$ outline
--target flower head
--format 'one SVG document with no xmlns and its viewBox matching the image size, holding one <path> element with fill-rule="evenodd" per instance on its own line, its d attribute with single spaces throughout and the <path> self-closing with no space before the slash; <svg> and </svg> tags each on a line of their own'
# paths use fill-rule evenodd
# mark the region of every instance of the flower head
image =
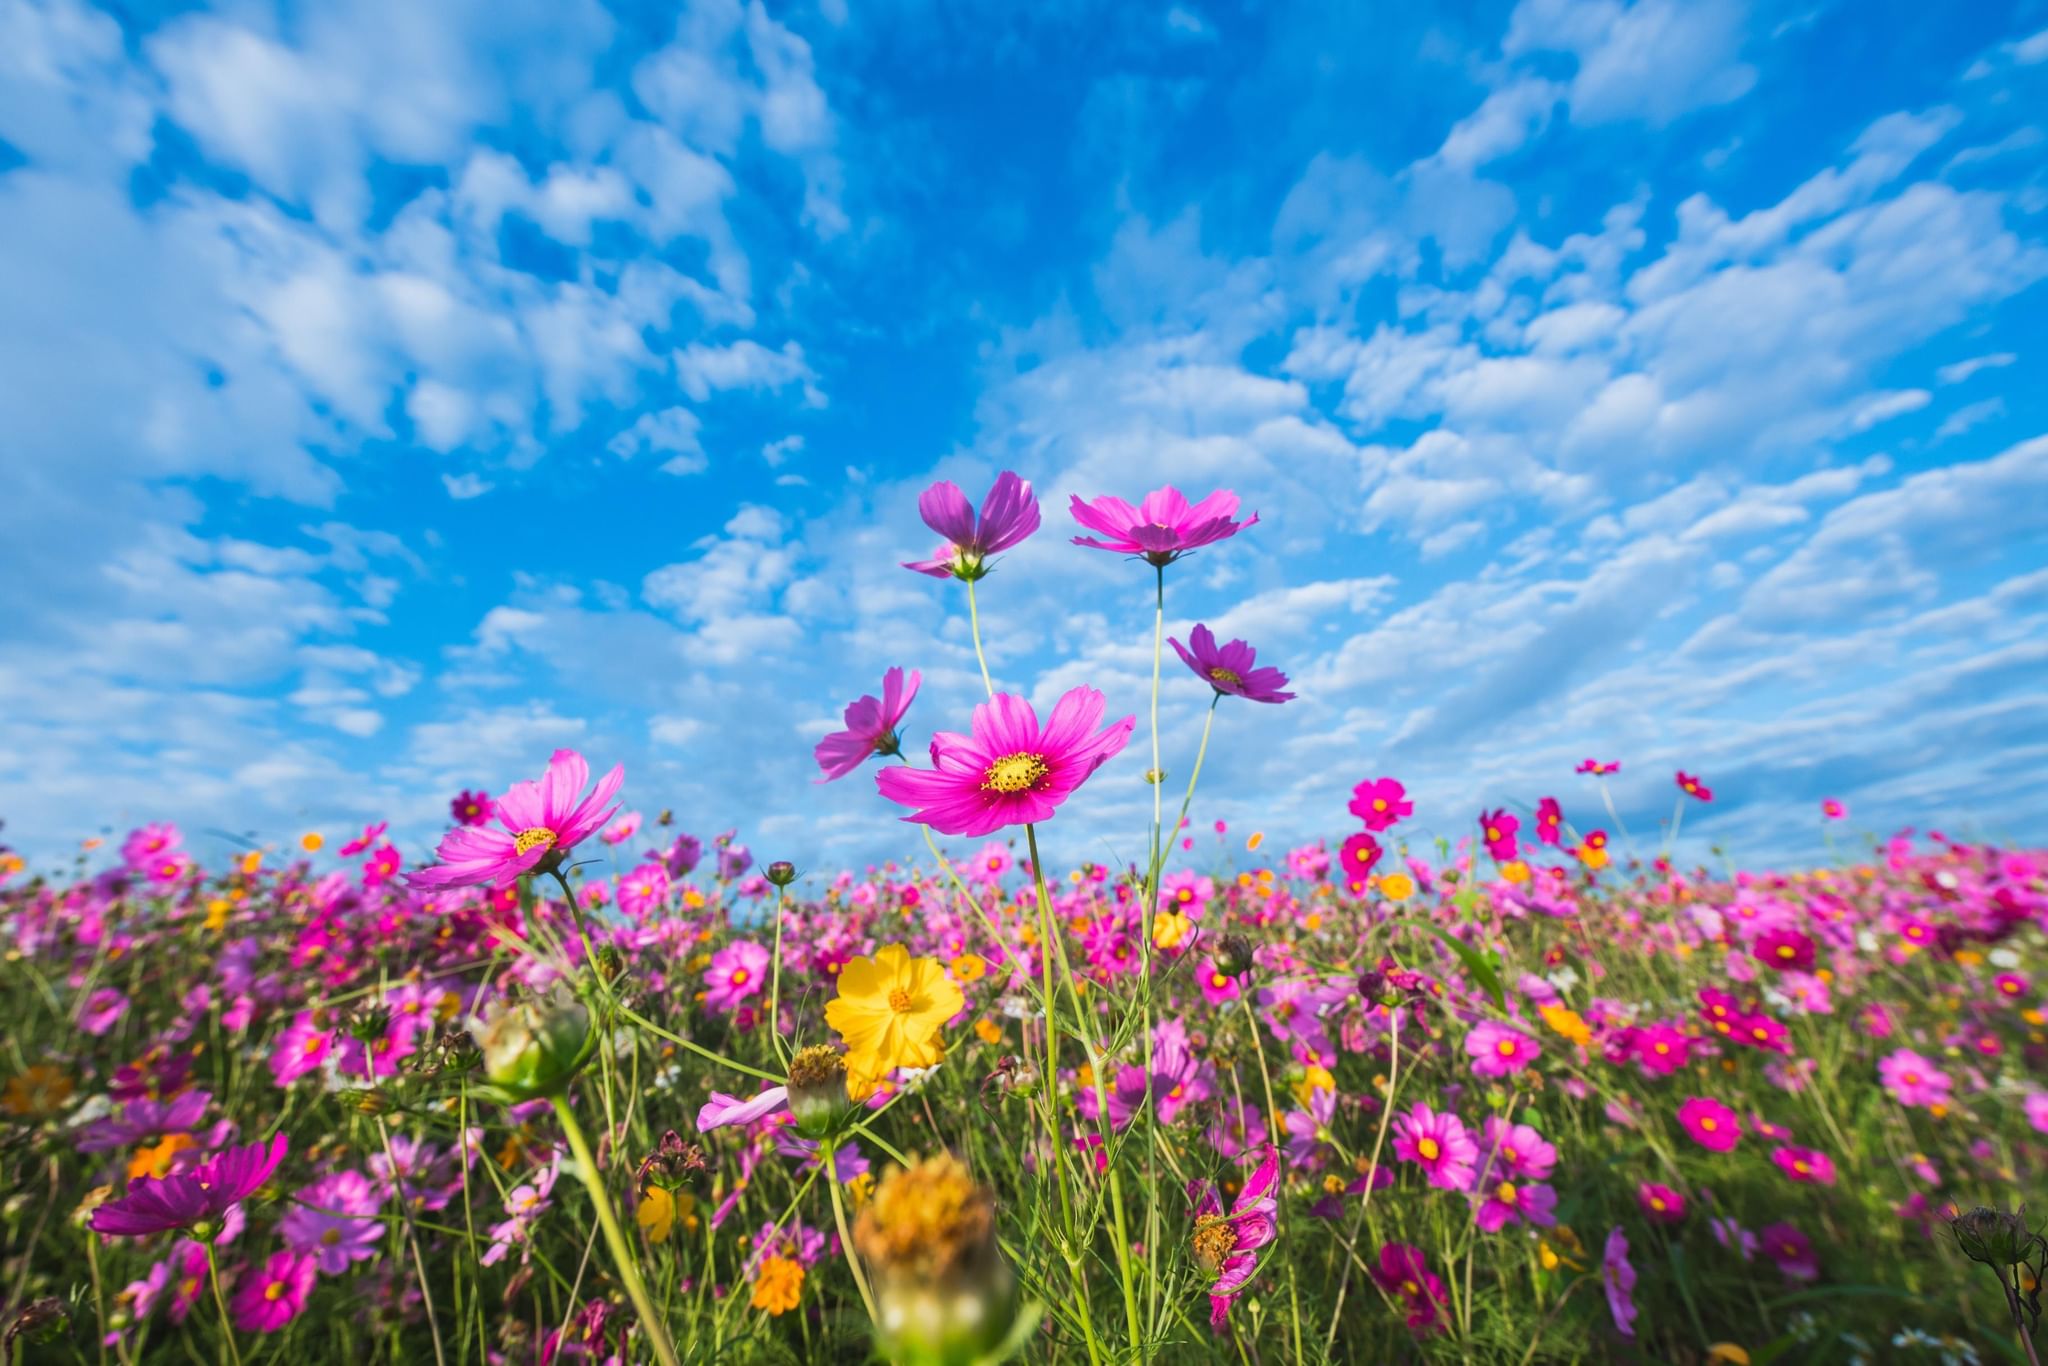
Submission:
<svg viewBox="0 0 2048 1366">
<path fill-rule="evenodd" d="M 1654 1223 L 1675 1224 L 1683 1221 L 1686 1210 L 1686 1200 L 1682 1193 L 1669 1186 L 1657 1183 L 1641 1182 L 1638 1191 L 1638 1203 L 1645 1217 Z"/>
<path fill-rule="evenodd" d="M 451 816 L 459 826 L 481 826 L 489 823 L 495 813 L 495 803 L 486 792 L 472 790 L 463 790 L 450 803 Z"/>
<path fill-rule="evenodd" d="M 1441 1189 L 1464 1190 L 1469 1188 L 1475 1175 L 1478 1149 L 1462 1121 L 1455 1114 L 1435 1112 L 1426 1103 L 1417 1103 L 1410 1111 L 1395 1121 L 1394 1151 L 1398 1158 L 1418 1164 L 1427 1174 L 1429 1185 Z"/>
<path fill-rule="evenodd" d="M 944 539 L 940 547 L 926 561 L 906 562 L 902 566 L 938 579 L 952 577 L 971 582 L 987 574 L 986 557 L 1015 546 L 1035 532 L 1041 524 L 1040 511 L 1029 482 L 1010 471 L 1001 472 L 981 505 L 979 519 L 961 489 L 950 481 L 937 481 L 919 497 L 919 513 L 927 526 Z"/>
<path fill-rule="evenodd" d="M 1678 1120 L 1694 1141 L 1711 1151 L 1727 1152 L 1735 1147 L 1742 1133 L 1742 1125 L 1734 1111 L 1720 1102 L 1705 1097 L 1693 1097 L 1682 1103 L 1678 1111 Z"/>
<path fill-rule="evenodd" d="M 1683 792 L 1702 802 L 1710 802 L 1714 799 L 1712 790 L 1698 777 L 1679 770 L 1676 775 L 1676 784 Z"/>
<path fill-rule="evenodd" d="M 274 1333 L 286 1326 L 303 1311 L 315 1283 L 317 1264 L 313 1257 L 286 1250 L 274 1253 L 262 1267 L 244 1273 L 231 1302 L 234 1324 L 243 1331 Z"/>
<path fill-rule="evenodd" d="M 1258 521 L 1256 513 L 1240 523 L 1234 520 L 1240 501 L 1234 492 L 1220 489 L 1192 506 L 1177 488 L 1169 486 L 1148 493 L 1137 508 L 1114 496 L 1102 496 L 1089 503 L 1074 495 L 1069 508 L 1078 523 L 1108 539 L 1074 537 L 1076 545 L 1143 557 L 1149 563 L 1162 568 L 1189 551 L 1227 538 Z"/>
<path fill-rule="evenodd" d="M 1515 859 L 1518 853 L 1519 818 L 1503 810 L 1497 809 L 1481 815 L 1480 822 L 1489 856 L 1499 863 Z"/>
<path fill-rule="evenodd" d="M 921 672 L 893 666 L 885 672 L 881 700 L 866 694 L 846 706 L 844 714 L 845 729 L 823 737 L 813 752 L 824 775 L 817 782 L 833 781 L 851 772 L 872 755 L 894 756 L 901 752 L 897 729 L 919 690 Z"/>
<path fill-rule="evenodd" d="M 1426 1254 L 1417 1246 L 1389 1242 L 1380 1249 L 1377 1266 L 1372 1268 L 1373 1278 L 1382 1290 L 1407 1310 L 1405 1324 L 1419 1339 L 1442 1329 L 1448 1324 L 1444 1310 L 1450 1301 L 1443 1281 L 1427 1269 Z"/>
<path fill-rule="evenodd" d="M 1006 1335 L 1015 1314 L 1014 1277 L 997 1246 L 993 1199 L 958 1159 L 942 1153 L 906 1169 L 891 1168 L 862 1209 L 853 1227 L 853 1245 L 872 1270 L 887 1358 L 946 1366 L 978 1360 Z"/>
<path fill-rule="evenodd" d="M 1392 778 L 1377 778 L 1362 782 L 1356 786 L 1347 810 L 1363 819 L 1368 830 L 1377 833 L 1383 832 L 1413 813 L 1413 804 L 1406 799 L 1404 785 Z"/>
<path fill-rule="evenodd" d="M 1279 1181 L 1279 1157 L 1269 1151 L 1249 1178 L 1226 1214 L 1216 1188 L 1205 1180 L 1190 1181 L 1187 1194 L 1194 1206 L 1195 1224 L 1191 1239 L 1194 1262 L 1212 1278 L 1208 1287 L 1212 1329 L 1219 1332 L 1227 1325 L 1229 1310 L 1256 1270 L 1258 1250 L 1273 1242 L 1277 1235 L 1275 1190 Z"/>
<path fill-rule="evenodd" d="M 266 1145 L 261 1143 L 227 1149 L 203 1162 L 192 1173 L 134 1180 L 124 1197 L 103 1204 L 93 1211 L 91 1225 L 95 1232 L 118 1237 L 134 1237 L 221 1221 L 231 1208 L 263 1185 L 272 1176 L 288 1149 L 288 1140 L 279 1132 Z"/>
<path fill-rule="evenodd" d="M 1042 730 L 1032 706 L 1021 697 L 1001 692 L 974 709 L 971 735 L 940 731 L 931 742 L 932 769 L 889 766 L 876 773 L 878 789 L 890 800 L 919 809 L 904 819 L 928 825 L 945 834 L 978 837 L 1012 825 L 1045 821 L 1101 764 L 1124 748 L 1135 726 L 1135 717 L 1127 717 L 1097 731 L 1106 704 L 1102 694 L 1086 686 L 1072 689 L 1059 699 Z"/>
<path fill-rule="evenodd" d="M 749 940 L 740 940 L 726 946 L 715 953 L 705 974 L 706 1006 L 717 1011 L 729 1013 L 767 988 L 771 956 L 767 947 Z"/>
<path fill-rule="evenodd" d="M 1604 1249 L 1602 1277 L 1611 1316 L 1617 1331 L 1625 1338 L 1634 1338 L 1633 1325 L 1638 1313 L 1631 1296 L 1638 1276 L 1628 1260 L 1629 1243 L 1621 1227 L 1617 1225 L 1610 1231 Z"/>
<path fill-rule="evenodd" d="M 1276 704 L 1291 700 L 1295 694 L 1280 691 L 1288 682 L 1286 675 L 1274 667 L 1254 668 L 1256 652 L 1246 641 L 1236 639 L 1220 647 L 1207 625 L 1197 624 L 1190 633 L 1190 649 L 1173 637 L 1168 641 L 1191 670 L 1217 692 L 1257 702 Z"/>
<path fill-rule="evenodd" d="M 964 993 L 948 976 L 942 962 L 932 957 L 912 958 L 904 945 L 886 945 L 872 957 L 854 957 L 846 962 L 838 975 L 838 994 L 826 1007 L 826 1021 L 845 1040 L 849 1089 L 856 1099 L 864 1099 L 881 1077 L 898 1067 L 928 1067 L 938 1064 L 945 1052 L 937 1031 L 965 1006 Z"/>
<path fill-rule="evenodd" d="M 1910 1049 L 1898 1049 L 1879 1061 L 1880 1080 L 1898 1103 L 1910 1107 L 1926 1107 L 1947 1103 L 1952 1085 L 1950 1077 L 1925 1058 Z"/>
<path fill-rule="evenodd" d="M 417 888 L 439 888 L 475 885 L 506 886 L 536 868 L 557 866 L 570 849 L 599 830 L 617 809 L 607 806 L 623 781 L 623 766 L 614 766 L 585 797 L 582 793 L 589 780 L 589 765 L 578 752 L 562 748 L 554 752 L 542 780 L 516 783 L 497 801 L 495 815 L 503 830 L 462 824 L 445 835 L 436 850 L 438 865 L 411 873 L 407 880 Z"/>
<path fill-rule="evenodd" d="M 1480 1077 L 1496 1078 L 1524 1070 L 1539 1056 L 1541 1049 L 1536 1040 L 1518 1030 L 1494 1021 L 1483 1021 L 1471 1030 L 1466 1037 L 1465 1050 L 1473 1059 L 1473 1072 Z"/>
<path fill-rule="evenodd" d="M 1556 798 L 1547 796 L 1539 801 L 1536 814 L 1538 839 L 1543 845 L 1556 846 L 1561 845 L 1562 833 L 1562 809 Z"/>
</svg>

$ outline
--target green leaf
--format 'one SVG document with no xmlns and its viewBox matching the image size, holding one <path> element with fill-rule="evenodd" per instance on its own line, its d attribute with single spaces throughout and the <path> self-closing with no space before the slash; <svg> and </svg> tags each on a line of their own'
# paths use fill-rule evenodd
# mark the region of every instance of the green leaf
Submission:
<svg viewBox="0 0 2048 1366">
<path fill-rule="evenodd" d="M 1419 920 L 1414 923 L 1436 936 L 1457 956 L 1466 971 L 1488 994 L 1498 1010 L 1505 1010 L 1505 995 L 1500 975 L 1499 959 L 1496 953 L 1476 949 L 1455 938 L 1434 923 Z"/>
</svg>

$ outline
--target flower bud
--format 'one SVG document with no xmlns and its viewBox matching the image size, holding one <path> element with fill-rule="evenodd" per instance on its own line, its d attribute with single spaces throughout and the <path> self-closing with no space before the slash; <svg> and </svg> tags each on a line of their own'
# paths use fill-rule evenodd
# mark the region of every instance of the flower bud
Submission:
<svg viewBox="0 0 2048 1366">
<path fill-rule="evenodd" d="M 1237 977 L 1252 968 L 1255 949 L 1249 938 L 1240 933 L 1232 932 L 1222 936 L 1213 957 L 1218 971 L 1229 977 Z"/>
<path fill-rule="evenodd" d="M 797 878 L 797 871 L 792 862 L 779 860 L 769 864 L 765 870 L 765 876 L 770 883 L 778 887 L 787 887 Z"/>
<path fill-rule="evenodd" d="M 68 1330 L 70 1323 L 70 1312 L 65 1302 L 55 1297 L 45 1297 L 28 1303 L 13 1318 L 0 1341 L 0 1359 L 14 1360 L 13 1346 L 18 1340 L 33 1343 L 50 1341 Z"/>
<path fill-rule="evenodd" d="M 349 1013 L 344 1022 L 344 1028 L 351 1038 L 367 1047 L 384 1037 L 389 1028 L 392 1012 L 388 1006 L 379 1004 L 360 1008 Z"/>
<path fill-rule="evenodd" d="M 370 1116 L 380 1116 L 391 1112 L 395 1107 L 393 1100 L 387 1092 L 377 1088 L 355 1088 L 341 1091 L 339 1099 L 359 1113 Z"/>
<path fill-rule="evenodd" d="M 1951 1220 L 1950 1227 L 1962 1251 L 1973 1260 L 2003 1269 L 2025 1261 L 2033 1251 L 2037 1239 L 2028 1231 L 2023 1209 L 2010 1213 L 1977 1206 Z"/>
<path fill-rule="evenodd" d="M 855 1246 L 872 1270 L 882 1354 L 902 1366 L 959 1366 L 984 1360 L 1004 1342 L 1016 1317 L 1015 1276 L 997 1248 L 993 1200 L 958 1159 L 943 1153 L 906 1170 L 892 1167 L 860 1212 L 852 1234 Z"/>
<path fill-rule="evenodd" d="M 595 1036 L 586 1007 L 570 993 L 559 988 L 548 998 L 499 1003 L 487 1016 L 470 1021 L 470 1031 L 483 1054 L 485 1073 L 491 1083 L 518 1102 L 559 1093 L 594 1051 Z"/>
<path fill-rule="evenodd" d="M 788 1105 L 799 1133 L 810 1138 L 822 1138 L 834 1129 L 851 1106 L 844 1057 L 833 1045 L 817 1045 L 800 1050 L 791 1060 L 788 1076 Z"/>
</svg>

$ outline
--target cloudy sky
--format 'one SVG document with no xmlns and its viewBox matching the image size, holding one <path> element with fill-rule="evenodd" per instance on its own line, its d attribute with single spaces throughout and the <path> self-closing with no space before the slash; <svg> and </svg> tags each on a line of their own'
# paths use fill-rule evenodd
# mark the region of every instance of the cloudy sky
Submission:
<svg viewBox="0 0 2048 1366">
<path fill-rule="evenodd" d="M 1300 701 L 1222 708 L 1195 816 L 1280 839 L 1344 833 L 1347 788 L 1383 772 L 1409 782 L 1423 833 L 1462 835 L 1479 808 L 1556 793 L 1585 825 L 1608 824 L 1576 761 L 1619 758 L 1622 818 L 1652 841 L 1683 765 L 1718 790 L 1684 830 L 1745 860 L 1819 858 L 1818 799 L 1843 796 L 1865 830 L 1913 824 L 2038 841 L 2048 797 L 2048 145 L 2048 4 L 1869 0 L 1524 0 L 1455 6 L 734 2 L 632 7 L 589 0 L 364 0 L 97 8 L 72 0 L 0 0 L 0 806 L 9 842 L 45 856 L 147 817 L 271 840 L 383 817 L 422 855 L 455 788 L 534 776 L 559 744 L 626 766 L 629 804 L 813 867 L 922 850 L 863 774 L 819 788 L 809 749 L 891 663 L 924 670 L 910 732 L 963 728 L 979 689 L 961 591 L 896 567 L 932 549 L 914 500 L 937 477 L 980 494 L 1003 467 L 1035 483 L 1046 525 L 982 586 L 996 682 L 1043 704 L 1083 681 L 1142 715 L 1151 675 L 1149 570 L 1070 543 L 1069 495 L 1234 487 L 1261 523 L 1169 571 L 1169 631 L 1205 620 L 1295 676 Z M 1134 854 L 1147 799 L 1144 728 L 1049 833 L 1061 860 Z M 1171 782 L 1184 778 L 1208 692 L 1169 657 L 1163 717 Z"/>
</svg>

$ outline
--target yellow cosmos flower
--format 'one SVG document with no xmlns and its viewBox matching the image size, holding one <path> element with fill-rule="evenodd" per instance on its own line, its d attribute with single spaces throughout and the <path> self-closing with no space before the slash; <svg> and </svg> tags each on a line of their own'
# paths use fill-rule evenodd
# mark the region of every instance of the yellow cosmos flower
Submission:
<svg viewBox="0 0 2048 1366">
<path fill-rule="evenodd" d="M 1396 872 L 1383 877 L 1379 880 L 1381 894 L 1388 899 L 1397 902 L 1406 900 L 1416 892 L 1416 884 L 1409 874 Z"/>
<path fill-rule="evenodd" d="M 1181 944 L 1192 929 L 1190 918 L 1178 912 L 1162 912 L 1155 916 L 1153 930 L 1155 947 L 1169 949 Z"/>
<path fill-rule="evenodd" d="M 839 1033 L 846 1046 L 850 1094 L 857 1100 L 865 1099 L 878 1078 L 899 1067 L 929 1067 L 937 1064 L 945 1053 L 937 1031 L 964 1007 L 964 994 L 935 957 L 913 958 L 903 945 L 887 945 L 870 958 L 861 955 L 846 961 L 838 977 L 838 995 L 826 1008 L 827 1023 Z"/>
<path fill-rule="evenodd" d="M 1539 1014 L 1550 1028 L 1575 1044 L 1583 1047 L 1589 1045 L 1593 1037 L 1591 1028 L 1577 1013 L 1567 1008 L 1551 1005 L 1539 1007 Z"/>
<path fill-rule="evenodd" d="M 1519 860 L 1513 860 L 1501 866 L 1500 870 L 1503 878 L 1511 884 L 1527 883 L 1531 877 L 1530 869 L 1526 862 Z"/>
<path fill-rule="evenodd" d="M 695 1197 L 687 1191 L 673 1192 L 658 1186 L 651 1186 L 641 1193 L 635 1212 L 635 1221 L 648 1237 L 650 1244 L 660 1246 L 672 1236 L 679 1224 L 687 1235 L 695 1232 L 699 1225 Z"/>
<path fill-rule="evenodd" d="M 0 1109 L 17 1118 L 40 1119 L 55 1114 L 72 1094 L 74 1085 L 67 1073 L 52 1065 L 38 1064 L 9 1079 L 0 1102 Z"/>
<path fill-rule="evenodd" d="M 1737 1344 L 1730 1342 L 1721 1342 L 1710 1346 L 1705 1360 L 1709 1366 L 1750 1366 L 1751 1358 L 1748 1352 Z"/>
<path fill-rule="evenodd" d="M 986 975 L 987 963 L 981 956 L 967 952 L 952 959 L 950 965 L 954 977 L 959 981 L 969 983 L 979 981 Z"/>
<path fill-rule="evenodd" d="M 300 844 L 302 849 L 308 853 L 316 853 L 324 846 L 324 837 L 317 832 L 309 832 L 301 837 Z"/>
<path fill-rule="evenodd" d="M 772 1255 L 762 1261 L 756 1279 L 750 1307 L 763 1310 L 772 1316 L 778 1316 L 797 1307 L 800 1300 L 806 1274 L 802 1265 L 793 1259 Z"/>
<path fill-rule="evenodd" d="M 976 1035 L 984 1042 L 992 1045 L 1000 1043 L 1003 1037 L 1002 1029 L 991 1017 L 983 1016 L 976 1021 L 974 1028 Z"/>
</svg>

